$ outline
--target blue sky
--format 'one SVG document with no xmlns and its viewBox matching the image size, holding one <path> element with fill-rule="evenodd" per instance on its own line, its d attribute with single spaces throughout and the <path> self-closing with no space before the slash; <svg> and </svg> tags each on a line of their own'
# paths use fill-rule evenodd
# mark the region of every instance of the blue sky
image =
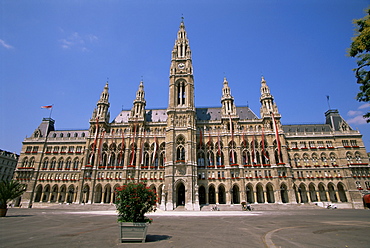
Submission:
<svg viewBox="0 0 370 248">
<path fill-rule="evenodd" d="M 215 107 L 220 105 L 223 77 L 227 77 L 237 106 L 248 105 L 259 117 L 259 104 L 261 74 L 265 77 L 277 104 L 284 124 L 323 123 L 325 119 L 324 114 L 328 109 L 326 95 L 330 95 L 330 107 L 337 110 L 353 128 L 361 131 L 366 147 L 370 152 L 370 126 L 360 116 L 370 109 L 370 105 L 358 102 L 354 99 L 358 89 L 352 70 L 356 65 L 355 60 L 346 56 L 346 50 L 350 45 L 354 30 L 353 20 L 364 16 L 364 10 L 370 5 L 370 1 L 358 0 L 304 0 L 300 1 L 268 0 L 241 1 L 189 0 L 185 1 L 171 0 L 143 1 L 138 0 L 74 1 L 22 1 L 0 0 L 0 149 L 20 153 L 23 138 L 31 135 L 43 118 L 49 116 L 49 112 L 39 106 L 55 104 L 52 115 L 57 129 L 87 129 L 92 112 L 109 77 L 111 120 L 123 109 L 130 109 L 140 82 L 143 78 L 146 94 L 147 108 L 166 108 L 168 103 L 168 80 L 171 54 L 182 15 L 185 19 L 185 24 L 192 51 L 195 83 L 195 99 L 197 107 Z"/>
</svg>

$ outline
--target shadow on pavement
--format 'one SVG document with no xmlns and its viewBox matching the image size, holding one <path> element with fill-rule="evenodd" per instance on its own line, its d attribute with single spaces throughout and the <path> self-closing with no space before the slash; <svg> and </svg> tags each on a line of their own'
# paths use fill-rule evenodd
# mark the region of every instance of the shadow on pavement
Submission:
<svg viewBox="0 0 370 248">
<path fill-rule="evenodd" d="M 164 235 L 151 235 L 147 234 L 146 237 L 145 243 L 146 242 L 155 242 L 164 240 L 168 240 L 168 239 L 172 238 L 172 236 Z"/>
<path fill-rule="evenodd" d="M 2 218 L 6 218 L 19 217 L 30 217 L 35 215 L 8 215 L 4 217 L 0 217 Z"/>
</svg>

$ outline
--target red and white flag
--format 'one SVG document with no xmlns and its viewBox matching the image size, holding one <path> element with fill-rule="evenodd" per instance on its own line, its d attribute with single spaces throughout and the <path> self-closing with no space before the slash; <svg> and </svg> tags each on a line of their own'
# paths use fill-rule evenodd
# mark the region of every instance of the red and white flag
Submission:
<svg viewBox="0 0 370 248">
<path fill-rule="evenodd" d="M 152 160 L 152 165 L 156 164 L 155 163 L 155 161 L 157 153 L 157 148 L 158 146 L 157 141 L 158 143 L 157 138 L 155 134 L 154 140 L 155 140 L 154 144 L 154 148 Z"/>
<path fill-rule="evenodd" d="M 103 131 L 100 141 L 99 145 L 98 154 L 98 165 L 100 166 L 102 164 L 103 156 L 102 150 L 104 141 L 105 133 L 107 132 Z"/>
<path fill-rule="evenodd" d="M 275 117 L 273 112 L 271 112 L 273 121 L 273 125 L 275 133 L 276 142 L 277 142 L 278 153 L 278 157 L 279 161 L 278 163 L 283 163 L 281 155 L 281 145 L 279 135 L 279 133 Z"/>
<path fill-rule="evenodd" d="M 218 128 L 218 151 L 217 151 L 219 162 L 218 160 L 219 164 L 220 166 L 222 162 L 221 157 L 221 153 L 220 138 L 220 132 Z"/>
<path fill-rule="evenodd" d="M 121 162 L 123 167 L 123 165 L 122 161 L 123 161 L 124 145 L 124 132 L 122 129 L 122 137 L 121 150 L 119 154 L 118 164 L 121 164 Z"/>
<path fill-rule="evenodd" d="M 130 165 L 133 165 L 134 160 L 135 156 L 135 147 L 136 131 L 136 124 L 134 124 L 134 133 L 131 145 L 131 156 Z"/>
<path fill-rule="evenodd" d="M 232 164 L 235 164 L 234 147 L 233 147 L 234 145 L 234 138 L 233 127 L 231 117 L 231 115 L 229 115 L 229 121 L 230 125 L 231 137 L 232 141 L 231 156 Z"/>
<path fill-rule="evenodd" d="M 41 108 L 46 109 L 50 109 L 54 106 L 52 105 L 48 105 L 46 106 L 41 106 Z"/>
<path fill-rule="evenodd" d="M 269 158 L 265 150 L 265 137 L 264 132 L 264 128 L 262 125 L 262 152 L 265 159 L 265 161 L 268 165 Z"/>
</svg>

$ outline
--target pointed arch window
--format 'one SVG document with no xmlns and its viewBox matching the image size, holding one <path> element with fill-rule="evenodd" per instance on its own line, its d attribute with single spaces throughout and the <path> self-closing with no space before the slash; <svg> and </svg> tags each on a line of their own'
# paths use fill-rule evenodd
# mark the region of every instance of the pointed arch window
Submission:
<svg viewBox="0 0 370 248">
<path fill-rule="evenodd" d="M 79 160 L 77 159 L 75 159 L 73 164 L 73 168 L 74 170 L 78 170 Z"/>
<path fill-rule="evenodd" d="M 336 165 L 336 157 L 334 153 L 333 153 L 329 155 L 331 156 L 330 157 L 331 165 Z"/>
<path fill-rule="evenodd" d="M 205 165 L 205 155 L 203 150 L 200 150 L 197 155 L 197 160 L 198 164 L 197 162 L 198 167 L 204 167 Z"/>
<path fill-rule="evenodd" d="M 22 167 L 28 167 L 28 159 L 26 156 L 23 160 Z"/>
<path fill-rule="evenodd" d="M 66 164 L 65 169 L 68 170 L 71 168 L 71 164 L 72 162 L 70 158 L 68 158 Z"/>
<path fill-rule="evenodd" d="M 63 159 L 60 159 L 58 163 L 58 168 L 56 169 L 61 170 L 62 170 L 64 162 Z"/>
<path fill-rule="evenodd" d="M 48 160 L 47 157 L 44 161 L 42 168 L 44 170 L 46 170 L 48 167 Z"/>
<path fill-rule="evenodd" d="M 50 170 L 54 170 L 56 166 L 56 160 L 54 157 L 51 162 L 50 169 Z"/>
<path fill-rule="evenodd" d="M 133 143 L 131 145 L 130 161 L 130 165 L 135 165 L 136 163 L 136 145 L 137 144 Z"/>
<path fill-rule="evenodd" d="M 237 164 L 237 160 L 236 147 L 236 143 L 233 141 L 232 140 L 229 144 L 229 163 L 232 164 Z"/>
<path fill-rule="evenodd" d="M 362 161 L 360 153 L 356 152 L 355 155 L 356 164 L 357 163 L 362 163 Z"/>
<path fill-rule="evenodd" d="M 164 166 L 165 162 L 165 143 L 162 143 L 160 146 L 160 151 L 159 162 L 159 166 Z"/>
<path fill-rule="evenodd" d="M 176 144 L 177 146 L 176 151 L 176 161 L 179 162 L 185 162 L 185 139 L 181 134 L 177 139 Z"/>
<path fill-rule="evenodd" d="M 186 91 L 185 93 L 186 88 L 185 86 L 186 82 L 184 81 L 180 81 L 179 83 L 178 81 L 177 88 L 177 104 L 180 105 L 184 105 L 185 103 Z"/>
</svg>

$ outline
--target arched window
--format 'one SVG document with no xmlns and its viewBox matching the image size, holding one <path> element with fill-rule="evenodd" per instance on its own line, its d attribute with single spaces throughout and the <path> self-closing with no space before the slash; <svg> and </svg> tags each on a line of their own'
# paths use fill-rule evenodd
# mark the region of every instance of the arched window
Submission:
<svg viewBox="0 0 370 248">
<path fill-rule="evenodd" d="M 166 162 L 165 153 L 165 144 L 164 142 L 162 143 L 161 144 L 159 148 L 160 152 L 159 161 L 159 166 L 164 166 L 165 162 Z"/>
<path fill-rule="evenodd" d="M 63 159 L 60 159 L 58 163 L 58 168 L 56 169 L 61 170 L 63 169 L 63 165 L 64 163 Z"/>
<path fill-rule="evenodd" d="M 70 158 L 68 158 L 66 162 L 66 164 L 65 169 L 68 170 L 71 168 L 71 162 L 72 162 Z"/>
<path fill-rule="evenodd" d="M 197 165 L 200 167 L 204 167 L 205 165 L 205 156 L 204 151 L 199 151 L 197 155 Z"/>
<path fill-rule="evenodd" d="M 56 166 L 56 160 L 54 157 L 51 161 L 50 170 L 54 170 Z"/>
<path fill-rule="evenodd" d="M 136 165 L 136 144 L 134 143 L 131 144 L 130 160 L 130 165 Z"/>
<path fill-rule="evenodd" d="M 324 153 L 322 153 L 321 156 L 322 165 L 328 165 L 327 158 L 326 154 Z"/>
<path fill-rule="evenodd" d="M 229 163 L 232 164 L 236 164 L 237 162 L 236 146 L 235 142 L 231 141 L 229 144 Z"/>
<path fill-rule="evenodd" d="M 304 166 L 310 166 L 309 159 L 308 155 L 306 154 L 303 155 L 303 160 Z"/>
<path fill-rule="evenodd" d="M 362 163 L 362 161 L 361 156 L 359 152 L 357 152 L 356 151 L 355 156 L 356 163 Z"/>
<path fill-rule="evenodd" d="M 215 165 L 214 161 L 215 161 L 214 157 L 214 153 L 212 151 L 208 151 L 207 154 L 206 160 L 206 164 L 209 166 L 213 166 Z"/>
<path fill-rule="evenodd" d="M 23 160 L 22 165 L 22 167 L 28 167 L 28 159 L 26 156 Z"/>
<path fill-rule="evenodd" d="M 48 159 L 46 158 L 43 163 L 42 169 L 46 170 L 48 167 Z"/>
<path fill-rule="evenodd" d="M 78 167 L 79 163 L 78 159 L 75 159 L 73 164 L 73 168 L 74 170 L 78 170 Z"/>
<path fill-rule="evenodd" d="M 177 147 L 176 152 L 177 150 L 176 157 L 176 161 L 181 162 L 179 161 L 185 162 L 185 139 L 181 134 L 177 139 L 176 143 Z"/>
<path fill-rule="evenodd" d="M 331 165 L 336 165 L 336 157 L 334 153 L 331 153 L 330 156 Z"/>
<path fill-rule="evenodd" d="M 315 166 L 319 165 L 318 164 L 318 159 L 316 154 L 313 154 L 312 157 L 312 164 Z"/>
<path fill-rule="evenodd" d="M 179 83 L 178 81 L 177 88 L 177 104 L 180 105 L 184 105 L 185 103 L 185 98 L 186 94 L 185 89 L 186 87 L 185 86 L 186 82 L 184 81 L 180 81 Z"/>
</svg>

